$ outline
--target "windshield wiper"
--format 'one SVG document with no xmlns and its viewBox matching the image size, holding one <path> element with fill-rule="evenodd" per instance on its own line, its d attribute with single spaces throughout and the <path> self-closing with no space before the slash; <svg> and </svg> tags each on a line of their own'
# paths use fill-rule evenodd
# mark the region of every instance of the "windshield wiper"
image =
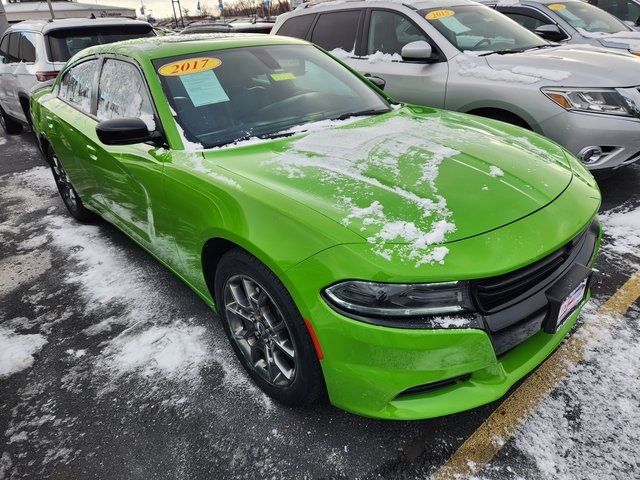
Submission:
<svg viewBox="0 0 640 480">
<path fill-rule="evenodd" d="M 365 110 L 357 112 L 351 112 L 342 114 L 336 117 L 332 118 L 332 120 L 345 120 L 352 117 L 364 116 L 375 115 L 389 112 L 392 109 L 368 109 L 370 110 Z"/>
<path fill-rule="evenodd" d="M 478 57 L 482 57 L 494 54 L 502 55 L 509 54 L 520 53 L 524 52 L 528 50 L 539 49 L 553 47 L 557 46 L 558 44 L 547 43 L 547 44 L 534 45 L 529 47 L 519 48 L 506 49 L 487 52 L 477 55 Z"/>
</svg>

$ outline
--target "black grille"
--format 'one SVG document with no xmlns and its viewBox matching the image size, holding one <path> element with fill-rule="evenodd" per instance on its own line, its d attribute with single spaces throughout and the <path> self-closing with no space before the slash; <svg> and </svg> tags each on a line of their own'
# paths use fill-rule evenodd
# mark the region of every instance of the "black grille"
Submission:
<svg viewBox="0 0 640 480">
<path fill-rule="evenodd" d="M 528 266 L 507 274 L 478 281 L 474 283 L 474 296 L 482 312 L 490 312 L 502 306 L 507 306 L 523 294 L 545 283 L 544 280 L 550 277 L 563 266 L 581 244 L 587 232 L 585 231 L 563 247 L 544 258 Z"/>
</svg>

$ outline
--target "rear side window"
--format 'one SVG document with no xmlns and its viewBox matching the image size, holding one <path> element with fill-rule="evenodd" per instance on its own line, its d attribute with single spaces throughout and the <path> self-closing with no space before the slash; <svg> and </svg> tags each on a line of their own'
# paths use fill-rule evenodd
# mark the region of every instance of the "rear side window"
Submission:
<svg viewBox="0 0 640 480">
<path fill-rule="evenodd" d="M 9 52 L 9 62 L 19 62 L 19 51 L 20 33 L 10 33 Z"/>
<path fill-rule="evenodd" d="M 21 34 L 20 41 L 20 57 L 21 61 L 28 63 L 32 63 L 36 61 L 35 33 L 26 32 Z"/>
<path fill-rule="evenodd" d="M 551 24 L 551 22 L 542 20 L 533 16 L 520 13 L 516 13 L 507 11 L 503 11 L 499 10 L 499 11 L 529 30 L 533 31 L 537 28 L 543 25 Z"/>
<path fill-rule="evenodd" d="M 358 29 L 358 23 L 361 11 L 355 10 L 348 11 L 343 11 L 321 14 L 315 26 L 311 40 L 314 43 L 329 51 L 340 48 L 348 52 L 354 52 L 355 42 Z"/>
<path fill-rule="evenodd" d="M 147 125 L 150 131 L 155 130 L 154 118 L 152 106 L 143 78 L 135 66 L 127 62 L 109 59 L 104 64 L 99 82 L 97 116 L 99 120 L 107 120 L 117 118 L 141 118 Z"/>
<path fill-rule="evenodd" d="M 91 46 L 102 44 L 106 44 L 129 39 L 151 36 L 156 35 L 150 25 L 122 25 L 116 26 L 83 28 L 65 29 L 55 30 L 46 35 L 46 39 L 47 51 L 49 60 L 53 62 L 65 62 L 78 52 Z"/>
<path fill-rule="evenodd" d="M 99 64 L 98 60 L 89 60 L 74 66 L 65 73 L 61 81 L 60 88 L 58 96 L 75 106 L 85 113 L 91 114 L 91 91 L 94 83 L 97 70 Z"/>
<path fill-rule="evenodd" d="M 278 35 L 300 38 L 305 38 L 315 16 L 313 15 L 304 15 L 287 19 L 278 31 Z"/>
</svg>

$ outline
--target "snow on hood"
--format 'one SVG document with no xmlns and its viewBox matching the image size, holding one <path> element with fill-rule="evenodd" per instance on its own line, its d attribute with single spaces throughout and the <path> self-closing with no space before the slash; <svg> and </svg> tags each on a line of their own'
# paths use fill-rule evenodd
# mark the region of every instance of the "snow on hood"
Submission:
<svg viewBox="0 0 640 480">
<path fill-rule="evenodd" d="M 503 75 L 511 82 L 527 83 L 546 86 L 609 87 L 627 87 L 637 85 L 640 77 L 640 58 L 626 53 L 592 47 L 566 45 L 559 47 L 529 51 L 516 54 L 500 55 L 489 55 L 485 57 L 473 59 L 477 61 L 484 59 L 492 70 L 497 71 L 498 79 Z M 562 77 L 558 72 L 571 72 L 569 76 Z M 475 71 L 475 75 L 481 75 L 486 70 Z M 558 75 L 548 75 L 550 71 Z M 467 75 L 473 75 L 474 69 Z M 521 75 L 532 78 L 521 78 Z M 539 79 L 533 82 L 533 78 Z"/>
<path fill-rule="evenodd" d="M 484 58 L 463 53 L 455 58 L 458 63 L 458 74 L 464 77 L 470 77 L 500 82 L 531 84 L 540 82 L 542 80 L 550 80 L 558 82 L 566 79 L 571 76 L 571 72 L 560 70 L 552 70 L 545 68 L 536 68 L 531 66 L 521 65 L 517 65 L 503 69 L 492 68 Z"/>
<path fill-rule="evenodd" d="M 423 111 L 407 107 L 387 114 L 367 118 L 347 126 L 318 129 L 261 145 L 259 155 L 255 146 L 241 147 L 245 155 L 228 161 L 217 150 L 204 151 L 204 164 L 218 164 L 229 171 L 250 179 L 292 198 L 341 224 L 371 243 L 375 253 L 389 260 L 400 254 L 400 260 L 421 264 L 444 261 L 447 251 L 446 243 L 486 232 L 523 217 L 553 201 L 567 186 L 572 176 L 561 149 L 537 136 L 488 128 L 483 120 L 453 112 Z"/>
<path fill-rule="evenodd" d="M 636 52 L 640 52 L 640 31 L 625 31 L 612 34 L 604 32 L 590 32 L 578 27 L 578 31 L 584 38 L 592 38 L 598 40 L 600 44 L 608 48 L 627 49 Z"/>
</svg>

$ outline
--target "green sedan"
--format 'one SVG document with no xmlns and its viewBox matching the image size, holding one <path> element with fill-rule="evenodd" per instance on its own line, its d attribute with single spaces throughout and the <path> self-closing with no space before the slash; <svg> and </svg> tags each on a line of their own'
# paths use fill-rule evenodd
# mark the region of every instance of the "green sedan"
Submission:
<svg viewBox="0 0 640 480">
<path fill-rule="evenodd" d="M 306 405 L 325 396 L 338 407 L 367 416 L 391 419 L 417 419 L 451 414 L 495 400 L 544 360 L 568 333 L 589 296 L 589 281 L 601 234 L 596 215 L 601 197 L 592 177 L 568 151 L 536 134 L 492 120 L 425 107 L 395 103 L 382 92 L 380 79 L 365 79 L 311 43 L 283 37 L 217 35 L 144 39 L 91 48 L 71 59 L 52 87 L 33 96 L 31 113 L 35 132 L 70 214 L 83 223 L 99 216 L 114 224 L 181 278 L 217 312 L 240 362 L 257 385 L 276 400 L 289 405 Z"/>
</svg>

